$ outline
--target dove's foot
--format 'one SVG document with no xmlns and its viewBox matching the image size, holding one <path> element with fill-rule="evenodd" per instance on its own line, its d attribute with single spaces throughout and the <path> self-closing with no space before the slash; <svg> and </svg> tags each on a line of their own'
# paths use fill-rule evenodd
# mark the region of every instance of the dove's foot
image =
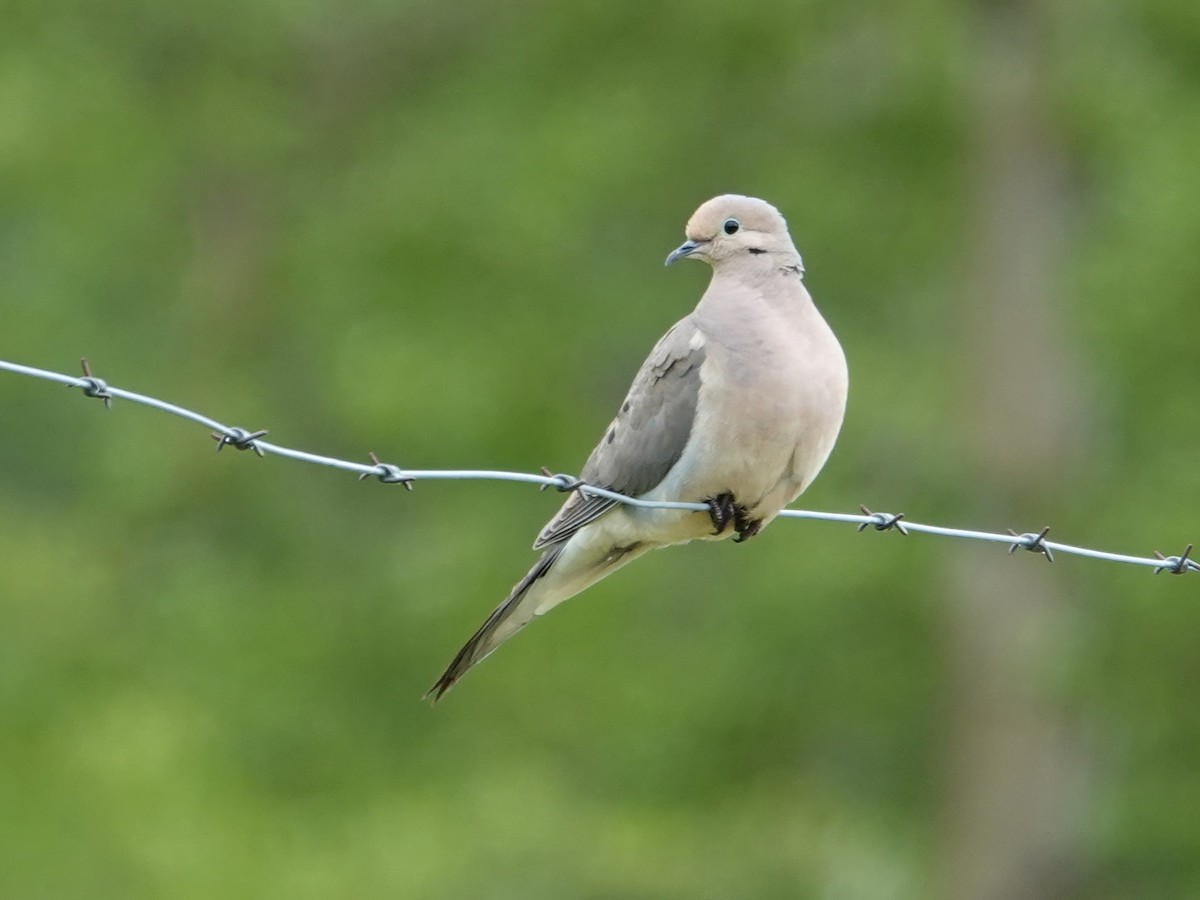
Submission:
<svg viewBox="0 0 1200 900">
<path fill-rule="evenodd" d="M 762 519 L 748 519 L 745 507 L 739 504 L 735 504 L 734 517 L 734 527 L 737 532 L 734 542 L 740 543 L 758 534 L 762 527 Z"/>
<path fill-rule="evenodd" d="M 713 535 L 721 535 L 730 524 L 736 524 L 738 517 L 745 512 L 739 513 L 740 508 L 731 493 L 723 493 L 713 497 L 707 498 L 702 501 L 708 505 L 710 518 L 714 527 Z"/>
<path fill-rule="evenodd" d="M 733 495 L 727 492 L 702 501 L 708 505 L 710 517 L 714 527 L 713 535 L 721 535 L 731 524 L 736 533 L 735 542 L 742 542 L 758 533 L 762 526 L 762 519 L 749 519 L 746 507 L 736 501 Z"/>
</svg>

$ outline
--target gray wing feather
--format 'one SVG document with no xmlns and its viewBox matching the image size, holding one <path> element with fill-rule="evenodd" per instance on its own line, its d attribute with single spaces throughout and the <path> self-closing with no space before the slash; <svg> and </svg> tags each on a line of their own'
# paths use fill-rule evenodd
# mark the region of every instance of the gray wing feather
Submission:
<svg viewBox="0 0 1200 900">
<path fill-rule="evenodd" d="M 639 371 L 618 414 L 584 466 L 580 477 L 587 483 L 632 496 L 644 493 L 659 484 L 682 454 L 692 431 L 700 385 L 700 370 L 706 351 L 690 315 L 676 324 L 661 338 Z M 562 541 L 612 508 L 618 501 L 575 492 L 542 531 L 533 545 L 536 550 Z"/>
</svg>

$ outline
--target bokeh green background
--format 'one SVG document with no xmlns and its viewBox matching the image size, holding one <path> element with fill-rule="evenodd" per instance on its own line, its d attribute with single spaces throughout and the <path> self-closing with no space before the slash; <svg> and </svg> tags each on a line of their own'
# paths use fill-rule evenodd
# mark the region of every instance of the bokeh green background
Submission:
<svg viewBox="0 0 1200 900">
<path fill-rule="evenodd" d="M 861 502 L 923 521 L 1022 532 L 1050 522 L 1058 539 L 1143 555 L 1200 537 L 1200 371 L 1195 314 L 1200 268 L 1200 6 L 1190 0 L 1024 2 L 371 2 L 13 2 L 4 5 L 0 42 L 0 358 L 72 373 L 81 355 L 114 384 L 169 399 L 310 451 L 364 459 L 368 450 L 406 466 L 578 470 L 652 341 L 695 302 L 708 277 L 701 264 L 660 267 L 698 203 L 726 190 L 763 196 L 782 208 L 808 265 L 808 285 L 848 351 L 853 394 L 840 445 L 802 506 L 850 512 Z M 109 411 L 65 388 L 0 372 L 0 896 L 7 898 L 651 898 L 1200 897 L 1200 581 L 1071 557 L 1056 561 L 932 537 L 858 534 L 849 526 L 781 520 L 752 543 L 681 547 L 640 561 L 528 629 L 431 710 L 420 694 L 533 558 L 527 546 L 561 497 L 499 482 L 423 482 L 414 493 L 287 461 L 213 450 L 202 428 L 122 402 Z"/>
</svg>

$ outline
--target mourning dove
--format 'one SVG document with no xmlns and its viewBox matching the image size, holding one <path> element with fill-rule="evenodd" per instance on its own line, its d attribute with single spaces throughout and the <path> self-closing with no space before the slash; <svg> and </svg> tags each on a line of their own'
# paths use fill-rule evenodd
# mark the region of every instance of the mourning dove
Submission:
<svg viewBox="0 0 1200 900">
<path fill-rule="evenodd" d="M 581 481 L 644 500 L 702 502 L 708 511 L 638 507 L 575 491 L 537 537 L 532 547 L 544 553 L 462 648 L 429 692 L 435 702 L 469 669 L 532 620 L 652 549 L 699 539 L 747 538 L 756 534 L 813 481 L 832 450 L 843 419 L 849 385 L 843 350 L 803 285 L 804 266 L 778 210 L 760 199 L 724 194 L 702 204 L 686 225 L 687 240 L 666 258 L 667 265 L 684 258 L 702 259 L 714 269 L 711 282 L 695 309 L 666 332 L 644 362 L 618 412 L 581 472 Z"/>
</svg>

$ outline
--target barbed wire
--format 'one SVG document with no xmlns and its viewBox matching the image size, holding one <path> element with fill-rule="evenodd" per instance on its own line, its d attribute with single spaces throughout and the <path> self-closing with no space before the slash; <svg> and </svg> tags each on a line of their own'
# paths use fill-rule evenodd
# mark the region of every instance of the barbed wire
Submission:
<svg viewBox="0 0 1200 900">
<path fill-rule="evenodd" d="M 369 453 L 370 465 L 285 447 L 262 440 L 268 431 L 233 427 L 179 405 L 117 387 L 94 375 L 86 358 L 81 360 L 82 378 L 0 360 L 0 369 L 81 389 L 86 397 L 100 399 L 111 409 L 113 399 L 124 399 L 201 424 L 208 428 L 219 452 L 226 446 L 255 452 L 258 456 L 273 455 L 355 473 L 361 481 L 372 477 L 386 484 L 399 484 L 411 491 L 414 481 L 442 479 L 467 480 L 481 479 L 531 483 L 565 492 L 578 491 L 637 507 L 708 511 L 708 504 L 683 501 L 647 501 L 588 484 L 570 475 L 554 474 L 543 468 L 540 474 L 490 470 L 431 470 L 409 469 L 379 460 L 373 452 Z M 1018 548 L 1040 554 L 1052 562 L 1056 553 L 1149 567 L 1156 573 L 1181 574 L 1200 571 L 1200 563 L 1192 559 L 1193 544 L 1189 544 L 1180 555 L 1165 556 L 1157 551 L 1151 558 L 1090 549 L 1047 540 L 1048 526 L 1037 532 L 1018 533 L 1010 529 L 1004 534 L 931 525 L 909 521 L 904 514 L 875 512 L 862 505 L 860 514 L 853 514 L 787 509 L 779 513 L 780 518 L 807 519 L 855 524 L 860 532 L 868 528 L 880 531 L 894 530 L 904 535 L 914 532 L 1005 544 L 1012 555 Z"/>
</svg>

